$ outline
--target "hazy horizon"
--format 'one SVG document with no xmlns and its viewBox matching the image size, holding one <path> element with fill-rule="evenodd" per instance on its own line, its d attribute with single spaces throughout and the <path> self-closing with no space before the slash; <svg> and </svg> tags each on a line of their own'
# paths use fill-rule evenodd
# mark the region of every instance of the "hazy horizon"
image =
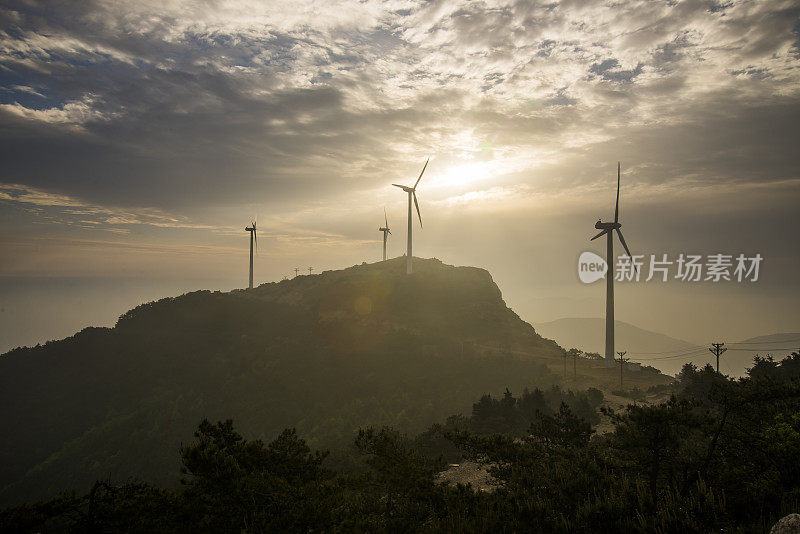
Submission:
<svg viewBox="0 0 800 534">
<path fill-rule="evenodd" d="M 0 277 L 0 292 L 4 296 L 0 306 L 0 354 L 22 345 L 28 346 L 68 337 L 86 327 L 112 327 L 122 313 L 140 304 L 197 290 L 226 291 L 245 288 L 247 280 L 206 280 L 150 279 L 109 277 L 91 278 L 69 277 L 62 278 Z M 537 319 L 536 311 L 542 308 L 535 303 L 526 307 L 523 301 L 516 306 L 503 289 L 502 284 L 495 279 L 507 304 L 527 322 L 533 325 L 569 318 L 599 319 L 604 317 L 604 284 L 599 282 L 589 287 L 600 288 L 600 296 L 591 300 L 592 306 L 582 314 L 554 316 Z M 696 339 L 667 330 L 657 321 L 647 325 L 637 317 L 621 317 L 618 310 L 616 321 L 699 345 L 708 345 L 710 337 Z M 785 326 L 771 331 L 759 331 L 754 327 L 747 329 L 728 329 L 729 335 L 722 334 L 712 339 L 726 339 L 730 342 L 740 341 L 761 335 L 798 331 L 790 319 L 775 324 Z M 256 280 L 256 285 L 280 280 Z M 317 268 L 314 274 L 330 269 Z M 301 275 L 308 274 L 307 268 L 300 271 Z M 702 327 L 694 330 L 702 334 Z"/>
</svg>

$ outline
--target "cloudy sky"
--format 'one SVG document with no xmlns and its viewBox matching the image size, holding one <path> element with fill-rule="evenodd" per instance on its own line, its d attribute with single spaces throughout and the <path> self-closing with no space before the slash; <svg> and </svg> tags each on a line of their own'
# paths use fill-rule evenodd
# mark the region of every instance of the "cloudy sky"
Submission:
<svg viewBox="0 0 800 534">
<path fill-rule="evenodd" d="M 605 253 L 601 240 L 589 243 L 597 218 L 612 218 L 617 161 L 622 161 L 621 223 L 633 254 L 760 254 L 764 257 L 758 282 L 639 282 L 618 285 L 617 318 L 695 342 L 799 330 L 800 167 L 800 5 L 793 1 L 564 2 L 358 1 L 11 1 L 0 7 L 0 287 L 4 348 L 60 335 L 89 323 L 113 324 L 115 316 L 140 300 L 203 287 L 227 289 L 246 285 L 248 235 L 242 228 L 255 216 L 261 228 L 256 281 L 274 281 L 312 265 L 318 271 L 379 259 L 384 206 L 391 226 L 390 255 L 404 253 L 406 196 L 390 183 L 413 183 L 427 157 L 432 158 L 418 191 L 425 229 L 415 231 L 415 255 L 490 269 L 510 305 L 530 322 L 603 315 L 603 284 L 584 285 L 577 280 L 577 258 L 585 249 Z"/>
</svg>

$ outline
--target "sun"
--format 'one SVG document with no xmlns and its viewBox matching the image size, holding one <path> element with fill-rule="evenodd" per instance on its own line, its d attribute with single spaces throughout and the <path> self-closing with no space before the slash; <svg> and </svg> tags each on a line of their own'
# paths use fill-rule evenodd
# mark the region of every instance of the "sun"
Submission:
<svg viewBox="0 0 800 534">
<path fill-rule="evenodd" d="M 480 182 L 488 181 L 495 177 L 497 170 L 495 164 L 491 161 L 472 161 L 449 166 L 444 172 L 437 174 L 435 180 L 432 180 L 431 186 L 435 187 L 460 188 L 467 187 Z"/>
</svg>

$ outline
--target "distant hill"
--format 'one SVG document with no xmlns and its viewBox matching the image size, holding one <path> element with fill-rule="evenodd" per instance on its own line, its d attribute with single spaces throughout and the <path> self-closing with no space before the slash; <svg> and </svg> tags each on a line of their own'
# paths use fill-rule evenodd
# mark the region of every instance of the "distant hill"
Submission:
<svg viewBox="0 0 800 534">
<path fill-rule="evenodd" d="M 617 349 L 627 351 L 629 357 L 642 359 L 659 357 L 682 353 L 700 348 L 696 345 L 686 341 L 643 329 L 621 321 L 615 321 L 615 345 Z M 552 339 L 564 347 L 575 348 L 590 352 L 604 353 L 605 341 L 605 320 L 601 318 L 563 318 L 551 322 L 535 324 L 536 330 L 542 335 Z M 674 374 L 679 371 L 684 362 L 666 363 L 662 359 L 643 362 L 653 366 L 668 374 Z M 669 353 L 664 355 L 650 353 Z"/>
<path fill-rule="evenodd" d="M 482 393 L 549 385 L 560 379 L 551 369 L 560 369 L 562 349 L 554 342 L 543 338 L 506 306 L 488 271 L 471 267 L 452 267 L 435 260 L 415 259 L 415 274 L 407 277 L 403 257 L 384 262 L 306 276 L 227 293 L 199 291 L 138 306 L 121 316 L 114 328 L 87 328 L 72 337 L 31 348 L 19 348 L 0 356 L 0 416 L 6 430 L 0 444 L 0 504 L 44 498 L 71 487 L 84 492 L 95 479 L 125 480 L 133 478 L 169 486 L 178 483 L 178 445 L 190 438 L 200 418 L 233 419 L 244 435 L 271 439 L 286 427 L 296 427 L 313 447 L 345 447 L 352 443 L 353 432 L 362 425 L 388 425 L 415 433 L 453 413 L 467 413 Z"/>
<path fill-rule="evenodd" d="M 615 321 L 615 344 L 618 350 L 626 350 L 629 357 L 660 370 L 665 374 L 674 375 L 679 372 L 683 365 L 690 362 L 698 366 L 703 366 L 707 363 L 715 364 L 715 357 L 704 347 L 659 333 L 649 331 L 621 321 Z M 790 347 L 800 348 L 800 333 L 782 333 L 748 339 L 740 342 L 728 342 L 729 349 L 720 359 L 720 372 L 737 377 L 742 376 L 746 373 L 746 369 L 752 367 L 753 357 L 757 354 L 764 356 L 769 352 L 777 359 L 781 359 L 791 352 Z M 535 328 L 542 336 L 553 339 L 562 346 L 578 348 L 585 351 L 603 353 L 605 340 L 605 322 L 603 318 L 565 318 L 550 322 L 534 324 Z"/>
</svg>

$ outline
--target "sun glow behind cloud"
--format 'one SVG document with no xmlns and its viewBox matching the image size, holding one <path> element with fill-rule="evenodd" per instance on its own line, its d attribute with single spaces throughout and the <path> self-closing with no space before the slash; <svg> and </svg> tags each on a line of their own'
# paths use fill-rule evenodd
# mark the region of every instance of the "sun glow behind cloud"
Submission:
<svg viewBox="0 0 800 534">
<path fill-rule="evenodd" d="M 433 205 L 449 208 L 461 207 L 474 208 L 480 210 L 506 210 L 513 207 L 517 207 L 520 202 L 524 202 L 529 197 L 530 191 L 530 187 L 525 185 L 518 185 L 514 186 L 497 186 L 487 189 L 470 191 L 464 194 L 448 197 L 442 200 L 432 202 Z"/>
<path fill-rule="evenodd" d="M 497 176 L 501 163 L 496 161 L 485 161 L 479 162 L 473 161 L 449 166 L 444 172 L 438 173 L 431 177 L 429 184 L 426 184 L 428 189 L 434 189 L 443 188 L 461 190 L 465 188 L 490 181 Z"/>
</svg>

